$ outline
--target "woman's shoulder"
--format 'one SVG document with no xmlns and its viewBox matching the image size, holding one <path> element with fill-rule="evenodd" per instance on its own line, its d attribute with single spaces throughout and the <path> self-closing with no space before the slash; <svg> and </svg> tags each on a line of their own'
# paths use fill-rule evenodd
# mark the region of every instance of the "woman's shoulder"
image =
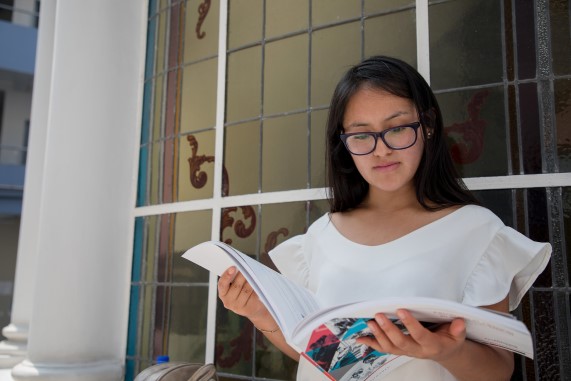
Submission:
<svg viewBox="0 0 571 381">
<path fill-rule="evenodd" d="M 324 230 L 328 227 L 332 220 L 332 217 L 334 213 L 326 212 L 321 216 L 313 222 L 312 222 L 308 228 L 306 233 L 307 235 L 318 234 L 322 234 Z"/>
<path fill-rule="evenodd" d="M 468 218 L 473 221 L 477 223 L 486 223 L 497 224 L 503 226 L 505 225 L 498 216 L 488 208 L 479 205 L 471 204 L 462 206 L 458 210 L 461 217 Z"/>
</svg>

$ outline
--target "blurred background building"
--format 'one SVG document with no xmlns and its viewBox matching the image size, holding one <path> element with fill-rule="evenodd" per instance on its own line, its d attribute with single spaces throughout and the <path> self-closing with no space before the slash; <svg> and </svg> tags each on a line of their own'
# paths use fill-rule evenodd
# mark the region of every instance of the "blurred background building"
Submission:
<svg viewBox="0 0 571 381">
<path fill-rule="evenodd" d="M 29 133 L 31 105 L 38 23 L 39 1 L 33 0 L 0 0 L 0 201 L 0 326 L 4 328 L 10 321 L 14 276 L 23 192 L 28 137 Z"/>
<path fill-rule="evenodd" d="M 468 187 L 508 225 L 538 241 L 550 241 L 554 249 L 552 260 L 515 312 L 529 327 L 536 343 L 536 359 L 517 358 L 513 381 L 566 380 L 571 373 L 571 244 L 571 77 L 570 1 L 548 0 L 85 0 L 42 0 L 38 27 L 35 69 L 14 69 L 3 48 L 16 40 L 0 31 L 0 89 L 2 100 L 2 150 L 1 185 L 2 219 L 12 232 L 1 233 L 0 292 L 11 306 L 0 344 L 0 380 L 129 380 L 165 353 L 173 360 L 215 362 L 224 380 L 292 380 L 296 365 L 279 353 L 245 320 L 220 308 L 216 299 L 216 278 L 179 257 L 186 248 L 209 239 L 224 240 L 269 265 L 268 251 L 283 240 L 305 231 L 311 222 L 327 211 L 324 189 L 324 127 L 331 93 L 342 72 L 365 57 L 381 53 L 398 57 L 414 65 L 431 84 L 443 109 L 445 128 L 453 158 Z M 17 112 L 27 103 L 34 74 L 31 112 Z M 10 28 L 36 33 L 31 20 L 27 27 L 6 22 Z M 20 114 L 13 127 L 6 127 L 7 114 Z M 26 8 L 15 1 L 5 8 L 23 7 L 33 13 L 38 3 Z M 26 169 L 20 214 L 24 157 Z M 4 72 L 11 72 L 16 79 L 4 80 Z M 20 221 L 16 260 L 13 253 Z M 11 92 L 18 101 L 11 107 Z"/>
</svg>

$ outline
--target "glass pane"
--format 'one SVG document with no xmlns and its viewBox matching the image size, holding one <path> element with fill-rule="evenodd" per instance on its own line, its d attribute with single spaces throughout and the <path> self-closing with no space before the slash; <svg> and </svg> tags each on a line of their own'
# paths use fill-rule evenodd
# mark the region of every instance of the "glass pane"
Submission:
<svg viewBox="0 0 571 381">
<path fill-rule="evenodd" d="M 559 160 L 559 172 L 571 172 L 571 128 L 568 127 L 571 126 L 571 80 L 568 79 L 554 80 L 555 105 L 557 136 L 557 149 Z"/>
<path fill-rule="evenodd" d="M 444 130 L 453 160 L 462 177 L 474 177 L 507 175 L 508 171 L 507 161 L 505 116 L 503 90 L 499 88 L 486 89 L 446 93 L 437 95 L 438 101 L 442 110 L 444 123 Z"/>
<path fill-rule="evenodd" d="M 168 349 L 167 353 L 170 357 L 170 361 L 183 361 L 203 363 L 205 358 L 207 313 L 208 285 L 200 286 L 170 287 L 169 310 L 170 308 L 168 331 Z"/>
<path fill-rule="evenodd" d="M 365 34 L 364 38 L 365 48 L 365 57 L 376 55 L 384 55 L 393 56 L 401 59 L 415 67 L 417 64 L 416 41 L 416 14 L 415 9 L 383 15 L 365 20 Z M 398 35 L 398 39 L 393 37 Z"/>
<path fill-rule="evenodd" d="M 549 1 L 550 9 L 551 37 L 551 46 L 553 61 L 553 70 L 556 75 L 571 74 L 571 54 L 569 54 L 571 46 L 570 6 L 569 2 L 561 1 Z"/>
<path fill-rule="evenodd" d="M 265 120 L 263 128 L 262 163 L 262 190 L 266 192 L 307 188 L 308 176 L 308 160 L 307 117 L 306 113 Z"/>
<path fill-rule="evenodd" d="M 392 9 L 399 8 L 406 6 L 414 7 L 416 4 L 415 0 L 385 0 L 381 1 L 377 0 L 364 0 L 364 11 L 365 15 L 367 15 L 381 12 L 385 12 Z"/>
<path fill-rule="evenodd" d="M 508 85 L 507 89 L 508 125 L 509 137 L 510 143 L 509 152 L 511 163 L 511 174 L 521 174 L 521 156 L 519 148 L 520 146 L 520 141 L 518 125 L 518 119 L 515 86 L 513 85 Z"/>
<path fill-rule="evenodd" d="M 295 380 L 297 369 L 297 362 L 285 355 L 260 333 L 256 332 L 256 363 L 255 376 L 266 379 L 289 380 Z"/>
<path fill-rule="evenodd" d="M 229 15 L 228 18 L 228 47 L 232 49 L 254 42 L 260 41 L 262 37 L 263 17 L 263 0 L 242 0 L 238 1 L 232 1 L 228 2 Z"/>
<path fill-rule="evenodd" d="M 308 92 L 308 35 L 301 35 L 266 44 L 265 54 L 264 73 L 264 114 L 267 115 L 302 109 L 306 109 L 308 104 L 307 94 Z"/>
<path fill-rule="evenodd" d="M 152 355 L 151 359 L 155 359 L 159 356 L 168 355 L 168 308 L 169 308 L 168 301 L 170 298 L 171 291 L 169 286 L 164 285 L 161 285 L 153 287 L 154 294 L 153 319 L 153 329 L 152 333 L 153 337 L 152 344 Z"/>
<path fill-rule="evenodd" d="M 155 92 L 153 101 L 154 103 L 153 111 L 152 130 L 152 140 L 156 142 L 160 140 L 162 136 L 162 109 L 164 88 L 164 82 L 163 77 L 164 76 L 160 75 L 155 78 L 154 92 Z"/>
<path fill-rule="evenodd" d="M 524 83 L 519 85 L 519 102 L 521 147 L 524 172 L 528 174 L 531 173 L 542 173 L 541 140 L 540 112 L 538 102 L 538 96 L 537 83 L 531 83 Z"/>
<path fill-rule="evenodd" d="M 157 13 L 158 9 L 158 0 L 149 0 L 148 11 L 149 18 L 150 18 Z"/>
<path fill-rule="evenodd" d="M 330 208 L 328 200 L 317 200 L 315 201 L 310 201 L 309 204 L 310 211 L 309 212 L 309 220 L 308 227 L 319 218 L 330 211 Z"/>
<path fill-rule="evenodd" d="M 266 30 L 265 37 L 270 38 L 302 30 L 307 30 L 309 18 L 309 0 L 290 0 L 286 1 L 280 0 L 266 0 Z"/>
<path fill-rule="evenodd" d="M 211 59 L 184 67 L 182 86 L 181 115 L 181 125 L 180 129 L 182 133 L 195 131 L 214 127 L 216 122 L 216 101 L 217 79 L 217 71 L 218 59 Z"/>
<path fill-rule="evenodd" d="M 159 14 L 158 30 L 156 44 L 156 50 L 155 73 L 161 73 L 164 71 L 165 63 L 166 37 L 167 20 L 168 12 L 166 9 Z"/>
<path fill-rule="evenodd" d="M 181 257 L 186 250 L 200 243 L 211 239 L 212 211 L 207 209 L 206 211 L 181 212 L 175 215 L 174 238 L 174 252 L 172 256 L 172 282 L 208 282 L 208 271 Z"/>
<path fill-rule="evenodd" d="M 149 145 L 145 145 L 140 148 L 139 165 L 138 177 L 137 200 L 137 206 L 141 206 L 148 205 L 148 196 L 147 192 L 148 180 L 149 156 Z"/>
<path fill-rule="evenodd" d="M 156 263 L 155 254 L 157 253 L 158 249 L 157 230 L 158 232 L 158 216 L 145 217 L 146 227 L 146 243 L 144 247 L 142 270 L 143 278 L 143 282 L 152 282 L 156 280 L 156 273 L 155 275 Z"/>
<path fill-rule="evenodd" d="M 254 331 L 253 325 L 249 320 L 238 315 L 226 309 L 218 299 L 216 328 L 215 351 L 215 362 L 218 372 L 234 374 L 248 377 L 251 377 L 253 372 L 253 353 Z M 227 378 L 231 380 L 234 378 Z"/>
<path fill-rule="evenodd" d="M 361 55 L 361 22 L 356 22 L 315 31 L 312 35 L 311 78 L 311 106 L 328 105 L 335 87 L 340 78 L 349 67 L 359 62 Z"/>
<path fill-rule="evenodd" d="M 141 322 L 140 329 L 141 338 L 140 339 L 140 346 L 138 354 L 144 360 L 148 361 L 150 363 L 153 359 L 152 352 L 153 336 L 152 338 L 153 320 L 154 286 L 148 285 L 142 287 L 143 291 L 140 315 Z"/>
<path fill-rule="evenodd" d="M 260 172 L 260 121 L 252 122 L 229 126 L 226 128 L 225 137 L 224 165 L 227 174 L 225 184 L 225 195 L 234 195 L 254 193 L 258 192 L 259 188 Z"/>
<path fill-rule="evenodd" d="M 564 226 L 563 237 L 564 241 L 562 246 L 566 249 L 564 254 L 566 259 L 568 279 L 571 273 L 571 187 L 563 187 L 562 190 L 563 217 Z M 568 280 L 568 281 L 568 286 L 571 282 Z"/>
<path fill-rule="evenodd" d="M 434 4 L 429 7 L 431 75 L 431 83 L 434 89 L 450 88 L 488 83 L 501 82 L 503 77 L 501 21 L 501 2 L 494 0 L 457 0 Z"/>
<path fill-rule="evenodd" d="M 541 242 L 548 242 L 550 237 L 549 232 L 549 223 L 547 207 L 546 191 L 545 188 L 531 188 L 526 190 L 527 224 L 527 235 L 533 240 Z M 552 272 L 551 267 L 553 263 L 550 262 L 544 271 L 537 279 L 534 284 L 537 287 L 553 287 Z"/>
<path fill-rule="evenodd" d="M 182 136 L 178 139 L 180 155 L 178 161 L 178 201 L 210 198 L 213 194 L 214 149 L 215 131 L 213 130 L 203 132 L 190 135 Z"/>
<path fill-rule="evenodd" d="M 477 199 L 481 202 L 483 206 L 489 209 L 497 215 L 503 222 L 507 226 L 514 228 L 516 228 L 514 224 L 514 217 L 512 197 L 512 190 L 487 190 L 483 191 L 477 191 L 473 192 Z"/>
<path fill-rule="evenodd" d="M 553 293 L 549 291 L 541 292 L 537 291 L 532 293 L 533 297 L 533 312 L 535 324 L 534 331 L 535 352 L 536 356 L 535 361 L 539 375 L 545 375 L 539 380 L 548 379 L 561 379 L 558 371 L 559 367 L 557 340 L 557 333 L 555 317 L 556 315 L 554 307 Z"/>
<path fill-rule="evenodd" d="M 155 143 L 150 146 L 151 148 L 151 157 L 150 180 L 150 191 L 149 195 L 150 199 L 150 204 L 159 204 L 159 188 L 161 180 L 161 159 L 162 143 Z"/>
<path fill-rule="evenodd" d="M 310 150 L 311 164 L 311 175 L 310 187 L 315 188 L 325 187 L 325 164 L 326 155 L 325 151 L 326 133 L 326 126 L 328 110 L 318 110 L 311 113 L 311 145 Z"/>
<path fill-rule="evenodd" d="M 536 38 L 535 6 L 533 2 L 529 1 L 513 1 L 515 21 L 516 37 L 517 67 L 518 79 L 536 78 Z"/>
<path fill-rule="evenodd" d="M 168 48 L 167 69 L 170 70 L 177 67 L 180 63 L 182 54 L 180 50 L 181 45 L 180 41 L 182 38 L 183 26 L 180 21 L 184 10 L 183 3 L 177 3 L 172 5 L 171 4 L 169 17 Z"/>
<path fill-rule="evenodd" d="M 186 4 L 185 34 L 184 39 L 184 62 L 193 62 L 208 57 L 216 56 L 218 52 L 219 28 L 219 1 L 188 0 Z"/>
<path fill-rule="evenodd" d="M 237 121 L 259 116 L 261 111 L 261 48 L 259 46 L 228 54 L 226 108 L 226 121 L 229 122 Z"/>
<path fill-rule="evenodd" d="M 335 0 L 313 0 L 311 6 L 312 26 L 317 26 L 325 24 L 333 23 L 349 19 L 361 17 L 361 3 L 357 1 Z M 341 43 L 340 46 L 344 46 Z"/>
<path fill-rule="evenodd" d="M 154 81 L 150 80 L 145 83 L 144 87 L 143 102 L 142 118 L 141 137 L 141 144 L 144 144 L 150 142 L 151 136 L 150 130 L 151 120 L 151 112 L 153 104 L 154 86 L 153 88 Z"/>
<path fill-rule="evenodd" d="M 149 79 L 154 75 L 155 63 L 155 52 L 154 48 L 156 41 L 157 27 L 158 19 L 159 18 L 155 17 L 150 18 L 148 23 L 147 38 L 147 47 L 145 59 L 145 80 Z"/>
<path fill-rule="evenodd" d="M 267 257 L 267 253 L 279 244 L 288 239 L 297 235 L 302 234 L 307 230 L 307 212 L 308 202 L 291 202 L 289 203 L 273 204 L 263 205 L 261 215 L 263 223 L 261 227 L 261 248 L 260 259 L 262 262 L 267 261 L 272 262 Z"/>
</svg>

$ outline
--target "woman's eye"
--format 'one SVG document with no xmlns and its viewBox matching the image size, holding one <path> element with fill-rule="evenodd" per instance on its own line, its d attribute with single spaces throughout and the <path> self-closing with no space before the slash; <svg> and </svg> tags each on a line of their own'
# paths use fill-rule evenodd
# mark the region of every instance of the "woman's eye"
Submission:
<svg viewBox="0 0 571 381">
<path fill-rule="evenodd" d="M 394 134 L 399 133 L 405 131 L 406 127 L 394 127 L 389 130 L 390 133 L 396 133 Z"/>
<path fill-rule="evenodd" d="M 370 138 L 370 135 L 366 134 L 362 134 L 358 135 L 353 135 L 353 139 L 358 140 L 365 140 Z"/>
</svg>

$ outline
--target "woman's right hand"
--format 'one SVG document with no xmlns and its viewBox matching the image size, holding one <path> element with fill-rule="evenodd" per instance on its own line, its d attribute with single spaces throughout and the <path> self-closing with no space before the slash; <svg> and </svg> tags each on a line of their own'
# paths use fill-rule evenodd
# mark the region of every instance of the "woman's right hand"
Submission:
<svg viewBox="0 0 571 381">
<path fill-rule="evenodd" d="M 269 313 L 252 288 L 243 275 L 232 266 L 225 271 L 221 276 L 218 282 L 218 294 L 225 308 L 229 309 L 239 315 L 246 317 L 254 323 L 257 321 L 262 321 L 268 318 Z"/>
<path fill-rule="evenodd" d="M 218 284 L 218 293 L 224 307 L 236 313 L 249 319 L 257 329 L 258 329 L 278 348 L 285 354 L 296 361 L 299 361 L 299 353 L 287 344 L 277 324 L 265 306 L 260 300 L 257 295 L 241 273 L 239 273 L 235 267 L 230 267 L 221 275 Z"/>
</svg>

